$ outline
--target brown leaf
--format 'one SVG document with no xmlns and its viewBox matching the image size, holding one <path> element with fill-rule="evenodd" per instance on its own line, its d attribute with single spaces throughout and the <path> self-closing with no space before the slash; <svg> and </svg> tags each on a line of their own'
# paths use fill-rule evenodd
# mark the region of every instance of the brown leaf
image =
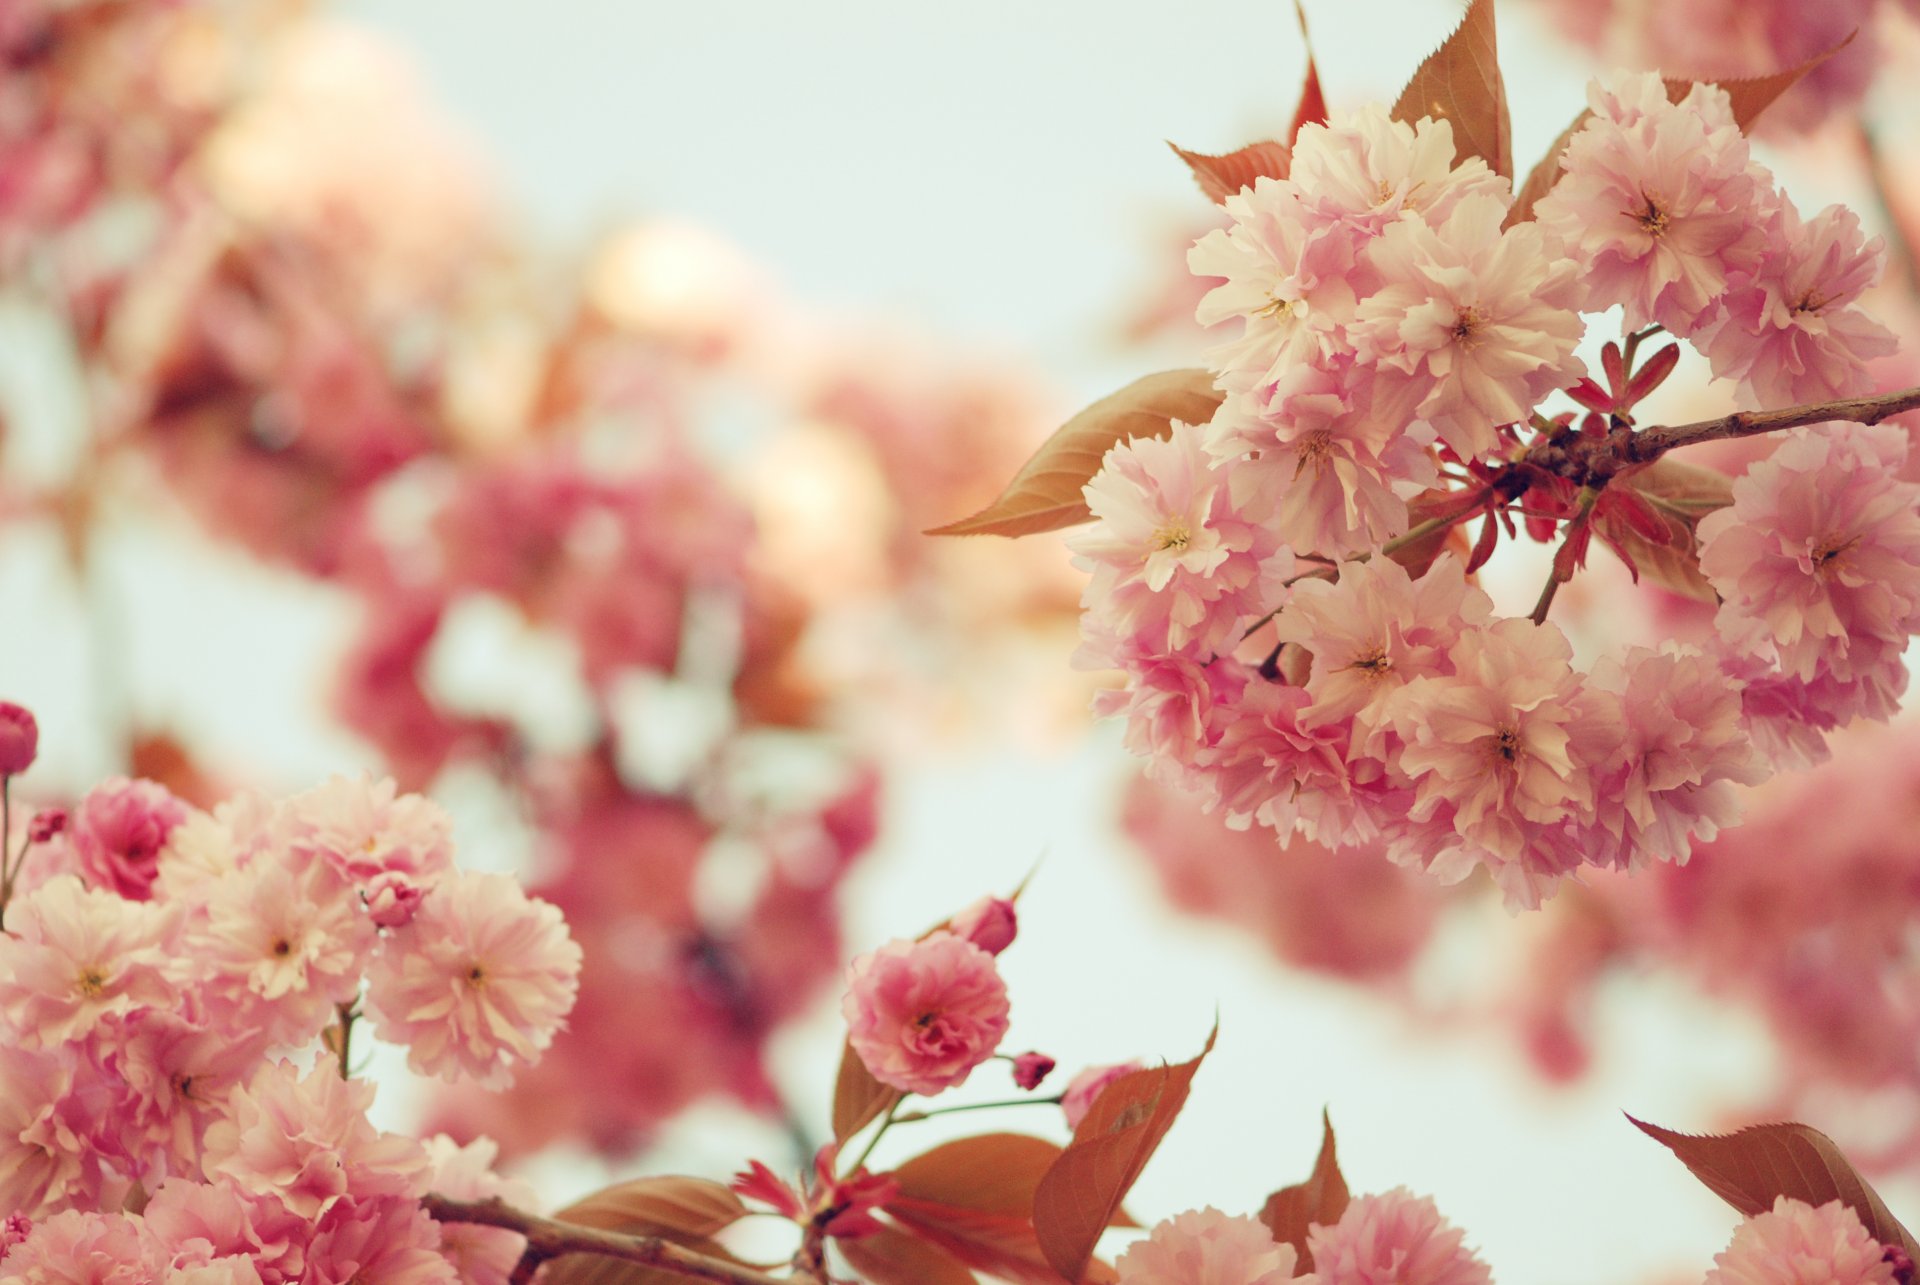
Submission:
<svg viewBox="0 0 1920 1285">
<path fill-rule="evenodd" d="M 1077 1275 L 1063 1277 L 1043 1251 L 1030 1218 L 901 1197 L 887 1202 L 886 1212 L 901 1225 L 969 1267 L 1018 1285 L 1062 1285 L 1063 1280 L 1084 1285 L 1102 1285 L 1115 1279 L 1111 1269 L 1096 1261 L 1085 1262 Z"/>
<path fill-rule="evenodd" d="M 1731 503 L 1730 480 L 1722 473 L 1666 456 L 1644 468 L 1621 474 L 1610 484 L 1639 494 L 1667 526 L 1666 539 L 1656 540 L 1605 513 L 1596 512 L 1595 531 L 1609 547 L 1636 570 L 1636 579 L 1643 577 L 1671 591 L 1706 602 L 1715 602 L 1718 596 L 1700 570 L 1696 534 L 1698 522 L 1709 513 Z"/>
<path fill-rule="evenodd" d="M 1458 160 L 1477 155 L 1498 175 L 1513 178 L 1510 118 L 1503 81 L 1498 65 L 1493 0 L 1470 0 L 1459 26 L 1440 47 L 1422 63 L 1392 108 L 1392 120 L 1412 123 L 1427 116 L 1451 121 Z"/>
<path fill-rule="evenodd" d="M 1562 173 L 1562 156 L 1574 136 L 1586 125 L 1592 114 L 1589 109 L 1583 109 L 1549 147 L 1544 156 L 1529 173 L 1518 189 L 1513 203 L 1505 219 L 1504 227 L 1533 219 L 1536 203 L 1550 191 Z"/>
<path fill-rule="evenodd" d="M 1079 1279 L 1103 1230 L 1111 1224 L 1125 1196 L 1175 1120 L 1188 1095 L 1193 1077 L 1216 1038 L 1211 1033 L 1202 1053 L 1188 1062 L 1133 1072 L 1106 1086 L 1076 1128 L 1071 1142 L 1041 1180 L 1034 1198 L 1034 1225 L 1048 1262 L 1070 1281 Z"/>
<path fill-rule="evenodd" d="M 1311 1224 L 1330 1225 L 1337 1223 L 1349 1203 L 1349 1190 L 1337 1162 L 1334 1134 L 1327 1113 L 1323 1110 L 1323 1140 L 1312 1172 L 1305 1182 L 1274 1191 L 1263 1208 L 1261 1218 L 1277 1242 L 1293 1245 L 1297 1253 L 1297 1273 L 1312 1272 L 1313 1262 L 1307 1247 L 1308 1230 Z"/>
<path fill-rule="evenodd" d="M 1269 140 L 1254 143 L 1228 154 L 1210 155 L 1189 151 L 1169 142 L 1169 146 L 1188 166 L 1204 194 L 1216 204 L 1224 203 L 1228 198 L 1253 185 L 1261 177 L 1286 178 L 1290 167 L 1290 150 L 1287 145 Z"/>
<path fill-rule="evenodd" d="M 844 1045 L 836 1082 L 832 1112 L 832 1122 L 836 1143 L 842 1144 L 868 1124 L 885 1114 L 906 1096 L 903 1092 L 881 1084 L 873 1077 L 850 1044 Z"/>
<path fill-rule="evenodd" d="M 1818 1206 L 1838 1198 L 1854 1211 L 1875 1241 L 1903 1248 L 1910 1257 L 1920 1261 L 1920 1243 L 1895 1219 L 1872 1188 L 1854 1169 L 1830 1138 L 1806 1125 L 1797 1123 L 1758 1125 L 1724 1136 L 1694 1136 L 1677 1133 L 1627 1116 L 1634 1125 L 1670 1149 L 1710 1189 L 1747 1217 L 1770 1209 L 1778 1196 L 1786 1196 Z"/>
<path fill-rule="evenodd" d="M 837 1249 L 863 1280 L 875 1285 L 977 1285 L 977 1278 L 955 1259 L 930 1243 L 897 1229 L 888 1228 L 874 1234 L 851 1240 L 842 1239 L 834 1242 Z"/>
<path fill-rule="evenodd" d="M 1063 1150 L 1056 1144 L 1026 1135 L 997 1133 L 951 1141 L 902 1164 L 891 1173 L 902 1197 L 1030 1218 L 1036 1187 Z"/>
<path fill-rule="evenodd" d="M 1082 492 L 1086 483 L 1098 472 L 1109 448 L 1134 437 L 1165 437 L 1172 419 L 1192 424 L 1207 423 L 1222 400 L 1209 372 L 1198 368 L 1162 372 L 1144 377 L 1078 413 L 1049 438 L 989 507 L 967 518 L 926 532 L 933 535 L 994 534 L 1013 537 L 1061 529 L 1091 519 Z"/>
<path fill-rule="evenodd" d="M 1856 27 L 1844 38 L 1828 49 L 1791 68 L 1763 76 L 1744 78 L 1712 79 L 1665 78 L 1668 97 L 1676 103 L 1683 99 L 1695 83 L 1713 83 L 1728 92 L 1734 117 L 1743 132 L 1751 132 L 1751 126 L 1763 111 L 1810 72 L 1848 46 L 1859 35 Z"/>
<path fill-rule="evenodd" d="M 1290 148 L 1304 124 L 1325 124 L 1328 118 L 1328 111 L 1311 46 L 1310 35 L 1304 10 L 1301 0 L 1295 0 L 1296 15 L 1307 54 L 1306 76 L 1301 95 L 1287 134 L 1288 147 Z"/>
<path fill-rule="evenodd" d="M 709 1256 L 736 1263 L 740 1261 L 710 1238 L 748 1212 L 738 1196 L 724 1185 L 703 1179 L 673 1176 L 645 1178 L 622 1183 L 593 1194 L 553 1215 L 558 1220 L 607 1231 L 639 1236 L 658 1236 Z M 540 1278 L 549 1285 L 680 1285 L 685 1276 L 600 1255 L 576 1254 L 553 1260 Z"/>
</svg>

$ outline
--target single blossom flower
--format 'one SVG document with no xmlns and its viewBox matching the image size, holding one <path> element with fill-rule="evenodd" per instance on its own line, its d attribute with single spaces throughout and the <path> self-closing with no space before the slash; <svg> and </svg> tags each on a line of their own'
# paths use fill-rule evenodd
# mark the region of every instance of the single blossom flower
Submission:
<svg viewBox="0 0 1920 1285">
<path fill-rule="evenodd" d="M 1313 1224 L 1308 1231 L 1308 1246 L 1320 1285 L 1491 1285 L 1489 1267 L 1463 1245 L 1463 1233 L 1442 1218 L 1432 1200 L 1399 1187 L 1381 1195 L 1356 1197 L 1334 1225 Z"/>
<path fill-rule="evenodd" d="M 843 1002 L 851 1046 L 877 1081 L 904 1092 L 932 1095 L 963 1083 L 973 1069 L 993 1054 L 1008 1027 L 1009 1003 L 1005 984 L 998 974 L 991 954 L 949 932 L 939 931 L 920 941 L 894 941 L 856 959 L 848 970 L 848 991 Z"/>
<path fill-rule="evenodd" d="M 1179 1214 L 1155 1226 L 1146 1239 L 1135 1242 L 1115 1262 L 1119 1285 L 1290 1285 L 1290 1281 L 1315 1285 L 1323 1279 L 1316 1274 L 1295 1276 L 1296 1252 L 1291 1245 L 1278 1244 L 1264 1224 L 1248 1216 L 1229 1216 L 1211 1207 Z"/>
<path fill-rule="evenodd" d="M 70 814 L 67 833 L 77 869 L 90 886 L 108 889 L 132 900 L 146 900 L 152 896 L 162 853 L 174 828 L 187 819 L 191 810 L 163 786 L 153 781 L 113 778 L 91 789 Z"/>
<path fill-rule="evenodd" d="M 1781 1195 L 1768 1210 L 1750 1217 L 1736 1231 L 1727 1249 L 1717 1255 L 1703 1285 L 1796 1285 L 1816 1281 L 1823 1285 L 1896 1285 L 1899 1280 L 1880 1243 L 1872 1239 L 1854 1210 L 1836 1199 L 1818 1207 Z"/>
</svg>

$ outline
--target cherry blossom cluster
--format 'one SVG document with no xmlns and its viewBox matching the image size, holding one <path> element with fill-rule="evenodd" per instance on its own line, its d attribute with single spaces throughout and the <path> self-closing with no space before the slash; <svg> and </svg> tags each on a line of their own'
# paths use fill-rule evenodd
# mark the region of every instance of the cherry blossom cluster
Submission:
<svg viewBox="0 0 1920 1285">
<path fill-rule="evenodd" d="M 528 898 L 512 877 L 455 869 L 448 817 L 433 803 L 382 781 L 340 778 L 278 802 L 243 793 L 207 812 L 190 807 L 153 781 L 114 779 L 93 788 L 70 809 L 41 812 L 9 835 L 0 955 L 0 1202 L 11 1214 L 0 1270 L 5 1281 L 315 1282 L 504 1280 L 519 1252 L 513 1236 L 443 1235 L 419 1202 L 430 1188 L 481 1197 L 510 1190 L 490 1173 L 493 1144 L 417 1140 L 378 1131 L 366 1119 L 374 1087 L 353 1077 L 351 1035 L 362 1022 L 424 1074 L 500 1086 L 541 1057 L 572 1008 L 581 956 L 555 906 Z"/>
<path fill-rule="evenodd" d="M 1907 681 L 1901 655 L 1920 618 L 1920 488 L 1902 479 L 1907 437 L 1893 426 L 1826 424 L 1787 433 L 1776 452 L 1716 497 L 1668 499 L 1666 448 L 1634 430 L 1633 406 L 1673 370 L 1674 346 L 1635 364 L 1644 343 L 1663 330 L 1691 343 L 1749 407 L 1856 397 L 1894 341 L 1856 302 L 1877 275 L 1882 249 L 1844 208 L 1803 217 L 1753 157 L 1724 90 L 1697 83 L 1676 101 L 1651 73 L 1617 75 L 1590 88 L 1590 111 L 1565 147 L 1558 180 L 1527 214 L 1478 156 L 1459 159 L 1447 120 L 1395 121 L 1376 106 L 1299 130 L 1286 179 L 1262 177 L 1224 202 L 1230 222 L 1193 246 L 1192 271 L 1218 282 L 1199 305 L 1200 322 L 1239 330 L 1212 355 L 1221 404 L 1211 420 L 1116 444 L 1084 492 L 1094 523 L 1068 539 L 1089 580 L 1078 665 L 1126 674 L 1095 709 L 1126 718 L 1128 747 L 1233 819 L 1336 848 L 1370 844 L 1452 881 L 1484 865 L 1513 907 L 1534 907 L 1579 869 L 1676 862 L 1739 817 L 1739 787 L 1823 756 L 1825 732 L 1860 718 L 1887 719 Z M 1684 642 L 1618 649 L 1576 669 L 1569 637 L 1546 617 L 1555 591 L 1582 567 L 1595 533 L 1632 562 L 1634 548 L 1678 552 L 1719 605 L 1711 629 Z M 1537 539 L 1559 541 L 1552 576 L 1531 618 L 1500 618 L 1473 576 L 1520 516 Z M 1604 350 L 1604 385 L 1575 353 L 1594 315 L 1619 309 L 1631 335 Z M 1470 560 L 1442 547 L 1449 527 L 1475 516 L 1486 523 Z M 1534 408 L 1558 391 L 1583 409 L 1549 416 Z"/>
</svg>

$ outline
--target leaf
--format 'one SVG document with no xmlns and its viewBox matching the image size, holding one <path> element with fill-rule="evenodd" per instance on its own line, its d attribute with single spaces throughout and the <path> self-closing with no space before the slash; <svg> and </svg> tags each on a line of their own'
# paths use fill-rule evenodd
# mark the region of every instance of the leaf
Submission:
<svg viewBox="0 0 1920 1285">
<path fill-rule="evenodd" d="M 1828 49 L 1791 68 L 1758 77 L 1696 80 L 1676 77 L 1664 78 L 1669 99 L 1677 103 L 1685 97 L 1695 83 L 1708 83 L 1717 85 L 1728 93 L 1735 121 L 1744 133 L 1751 132 L 1751 126 L 1763 111 L 1810 72 L 1848 46 L 1859 34 L 1856 27 L 1844 38 Z"/>
<path fill-rule="evenodd" d="M 1311 1174 L 1305 1182 L 1277 1190 L 1268 1198 L 1260 1216 L 1276 1242 L 1293 1245 L 1298 1255 L 1297 1273 L 1312 1272 L 1313 1262 L 1307 1246 L 1308 1230 L 1311 1224 L 1332 1225 L 1338 1221 L 1350 1202 L 1349 1189 L 1338 1167 L 1334 1135 L 1328 1114 L 1323 1110 L 1323 1140 Z"/>
<path fill-rule="evenodd" d="M 889 1111 L 906 1096 L 903 1092 L 881 1084 L 873 1077 L 849 1043 L 844 1046 L 836 1080 L 832 1116 L 835 1141 L 840 1144 Z"/>
<path fill-rule="evenodd" d="M 1115 1080 L 1100 1093 L 1076 1129 L 1071 1142 L 1041 1180 L 1034 1198 L 1034 1225 L 1047 1260 L 1068 1280 L 1079 1279 L 1103 1230 L 1112 1222 L 1125 1196 L 1168 1131 L 1187 1098 L 1194 1075 L 1214 1043 L 1217 1027 L 1199 1056 L 1182 1064 L 1141 1070 Z"/>
<path fill-rule="evenodd" d="M 1510 226 L 1532 219 L 1537 202 L 1550 191 L 1561 175 L 1563 154 L 1574 136 L 1584 127 L 1593 114 L 1589 109 L 1583 109 L 1549 147 L 1543 157 L 1529 173 L 1518 189 L 1502 226 Z"/>
<path fill-rule="evenodd" d="M 649 1177 L 618 1184 L 588 1196 L 554 1215 L 560 1221 L 628 1235 L 661 1237 L 711 1257 L 738 1264 L 739 1260 L 710 1238 L 748 1213 L 744 1203 L 726 1186 L 696 1177 Z M 574 1254 L 555 1259 L 545 1268 L 541 1280 L 548 1285 L 680 1285 L 685 1276 L 619 1259 L 589 1254 Z"/>
<path fill-rule="evenodd" d="M 1920 1261 L 1920 1243 L 1897 1220 L 1830 1138 L 1806 1125 L 1797 1123 L 1757 1125 L 1726 1136 L 1695 1136 L 1678 1133 L 1627 1116 L 1634 1125 L 1670 1149 L 1711 1190 L 1747 1217 L 1768 1210 L 1780 1195 L 1818 1206 L 1838 1198 L 1854 1211 L 1873 1238 L 1884 1245 L 1899 1245 L 1910 1257 Z"/>
<path fill-rule="evenodd" d="M 898 1197 L 884 1207 L 896 1222 L 971 1268 L 1020 1285 L 1063 1285 L 1063 1279 L 1083 1285 L 1102 1285 L 1115 1279 L 1111 1269 L 1095 1261 L 1086 1261 L 1078 1274 L 1064 1277 L 1046 1255 L 1030 1218 Z"/>
<path fill-rule="evenodd" d="M 1636 581 L 1642 576 L 1671 591 L 1709 603 L 1717 601 L 1717 594 L 1699 569 L 1696 529 L 1700 518 L 1731 503 L 1730 479 L 1717 471 L 1664 456 L 1647 467 L 1617 476 L 1609 487 L 1625 489 L 1644 499 L 1665 526 L 1664 539 L 1655 539 L 1610 510 L 1603 499 L 1594 516 L 1595 529 L 1608 546 L 1634 569 Z"/>
<path fill-rule="evenodd" d="M 834 1242 L 837 1249 L 863 1280 L 875 1285 L 978 1285 L 976 1277 L 956 1260 L 930 1243 L 897 1229 L 888 1228 L 872 1235 L 853 1240 L 839 1239 Z"/>
<path fill-rule="evenodd" d="M 1224 396 L 1214 388 L 1211 373 L 1197 368 L 1162 372 L 1142 378 L 1075 415 L 1043 444 L 992 504 L 972 516 L 926 532 L 933 535 L 994 534 L 1013 537 L 1056 530 L 1091 520 L 1082 492 L 1087 482 L 1099 471 L 1107 451 L 1116 444 L 1137 437 L 1165 437 L 1172 419 L 1198 425 L 1209 421 Z"/>
<path fill-rule="evenodd" d="M 1210 155 L 1189 151 L 1169 142 L 1169 146 L 1188 166 L 1201 189 L 1209 199 L 1218 204 L 1254 184 L 1261 177 L 1286 178 L 1290 167 L 1290 147 L 1268 139 L 1222 155 Z"/>
<path fill-rule="evenodd" d="M 1290 148 L 1304 124 L 1325 124 L 1328 118 L 1328 110 L 1311 46 L 1310 33 L 1301 0 L 1295 0 L 1296 15 L 1307 57 L 1306 75 L 1301 95 L 1287 133 L 1287 141 Z"/>
<path fill-rule="evenodd" d="M 1456 31 L 1420 65 L 1394 105 L 1391 119 L 1411 123 L 1428 116 L 1451 122 L 1456 149 L 1456 161 L 1477 155 L 1499 176 L 1512 179 L 1511 126 L 1504 84 L 1498 67 L 1493 0 L 1471 0 Z"/>
</svg>

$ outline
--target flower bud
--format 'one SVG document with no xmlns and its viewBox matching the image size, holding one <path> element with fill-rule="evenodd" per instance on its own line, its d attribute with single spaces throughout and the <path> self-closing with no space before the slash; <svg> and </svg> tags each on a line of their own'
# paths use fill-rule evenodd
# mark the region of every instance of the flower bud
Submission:
<svg viewBox="0 0 1920 1285">
<path fill-rule="evenodd" d="M 49 808 L 37 812 L 30 821 L 28 830 L 29 842 L 36 844 L 47 843 L 67 828 L 69 817 L 67 811 L 61 808 Z"/>
<path fill-rule="evenodd" d="M 38 730 L 36 720 L 30 711 L 15 703 L 0 701 L 0 776 L 13 776 L 24 772 L 34 762 L 37 752 Z"/>
<path fill-rule="evenodd" d="M 1037 1088 L 1056 1066 L 1056 1060 L 1043 1054 L 1029 1051 L 1013 1058 L 1013 1080 L 1021 1090 L 1031 1091 Z"/>
<path fill-rule="evenodd" d="M 955 934 L 995 956 L 1005 950 L 1014 940 L 1017 929 L 1017 919 L 1014 904 L 1009 900 L 986 896 L 953 917 L 948 927 Z"/>
</svg>

